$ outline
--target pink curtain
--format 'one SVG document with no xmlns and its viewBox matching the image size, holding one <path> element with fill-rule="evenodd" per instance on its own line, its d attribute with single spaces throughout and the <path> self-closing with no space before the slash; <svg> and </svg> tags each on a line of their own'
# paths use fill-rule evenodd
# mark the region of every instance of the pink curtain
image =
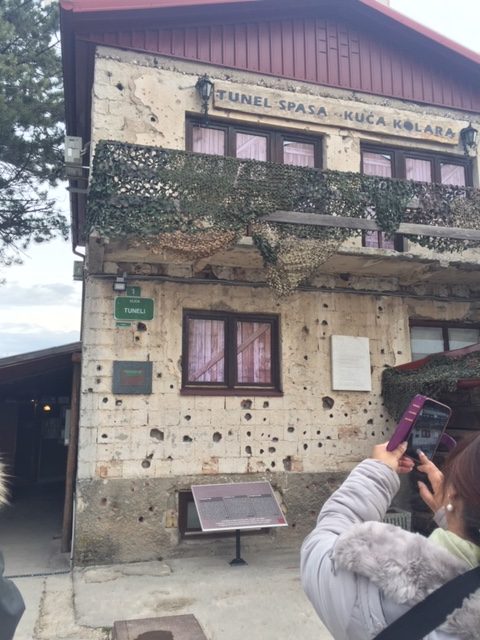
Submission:
<svg viewBox="0 0 480 640">
<path fill-rule="evenodd" d="M 314 144 L 302 143 L 294 141 L 289 141 L 285 140 L 283 144 L 284 158 L 284 164 L 288 164 L 298 166 L 311 167 L 315 167 Z"/>
<path fill-rule="evenodd" d="M 271 348 L 271 327 L 270 323 L 247 322 L 237 322 L 237 379 L 238 383 L 244 383 L 271 384 L 272 380 L 271 361 L 272 357 Z"/>
<path fill-rule="evenodd" d="M 392 159 L 390 155 L 370 152 L 363 152 L 362 156 L 363 162 L 363 173 L 367 175 L 386 177 L 392 177 Z"/>
<path fill-rule="evenodd" d="M 236 158 L 249 159 L 261 161 L 267 161 L 267 137 L 243 133 L 236 133 Z"/>
<path fill-rule="evenodd" d="M 363 166 L 363 174 L 382 177 L 392 177 L 392 159 L 390 155 L 370 152 L 365 152 L 362 154 Z M 364 246 L 378 248 L 394 249 L 394 243 L 393 239 L 386 239 L 384 232 L 372 231 L 366 231 L 364 234 Z"/>
<path fill-rule="evenodd" d="M 225 155 L 225 133 L 223 130 L 201 126 L 193 126 L 193 152 L 216 155 Z"/>
<path fill-rule="evenodd" d="M 406 176 L 407 180 L 411 180 L 430 183 L 432 182 L 432 166 L 430 161 L 406 157 Z"/>
<path fill-rule="evenodd" d="M 223 383 L 225 379 L 224 371 L 225 367 L 225 324 L 223 320 L 214 320 L 190 319 L 188 325 L 188 382 L 208 382 Z"/>
<path fill-rule="evenodd" d="M 449 185 L 462 186 L 466 186 L 465 167 L 461 165 L 451 164 L 447 164 L 441 163 L 441 180 L 442 184 Z"/>
</svg>

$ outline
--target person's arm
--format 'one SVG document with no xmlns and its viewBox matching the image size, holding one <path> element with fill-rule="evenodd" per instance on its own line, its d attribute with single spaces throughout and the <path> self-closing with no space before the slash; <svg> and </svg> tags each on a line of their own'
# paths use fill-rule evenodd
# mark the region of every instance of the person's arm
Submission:
<svg viewBox="0 0 480 640">
<path fill-rule="evenodd" d="M 12 640 L 16 629 L 25 609 L 25 605 L 22 597 L 19 591 L 13 582 L 3 576 L 4 568 L 4 563 L 3 556 L 0 552 L 0 640 Z"/>
<path fill-rule="evenodd" d="M 301 574 L 303 587 L 319 616 L 336 637 L 347 637 L 348 624 L 357 598 L 356 575 L 346 571 L 337 571 L 332 557 L 335 544 L 339 536 L 351 528 L 354 524 L 372 520 L 382 520 L 390 503 L 399 488 L 400 483 L 397 471 L 410 471 L 414 463 L 403 458 L 406 447 L 402 445 L 394 452 L 386 452 L 386 445 L 379 445 L 373 452 L 374 459 L 365 460 L 355 468 L 341 486 L 325 503 L 319 514 L 316 527 L 303 543 L 301 553 Z"/>
</svg>

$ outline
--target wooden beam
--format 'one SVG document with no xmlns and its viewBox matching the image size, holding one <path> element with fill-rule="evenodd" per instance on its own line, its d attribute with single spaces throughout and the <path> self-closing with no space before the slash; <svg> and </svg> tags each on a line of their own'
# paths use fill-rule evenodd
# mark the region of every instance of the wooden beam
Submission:
<svg viewBox="0 0 480 640">
<path fill-rule="evenodd" d="M 262 219 L 263 221 L 288 224 L 305 225 L 377 231 L 382 230 L 374 220 L 370 220 L 358 218 L 286 211 L 277 211 Z M 461 240 L 480 241 L 480 230 L 451 227 L 437 227 L 423 224 L 405 223 L 401 223 L 396 233 L 407 235 L 419 235 L 433 237 L 447 238 Z"/>
</svg>

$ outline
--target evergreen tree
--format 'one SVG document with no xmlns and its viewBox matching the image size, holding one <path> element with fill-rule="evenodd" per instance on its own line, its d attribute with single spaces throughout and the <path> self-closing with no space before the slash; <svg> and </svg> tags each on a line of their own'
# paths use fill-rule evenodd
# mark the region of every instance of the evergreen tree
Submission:
<svg viewBox="0 0 480 640">
<path fill-rule="evenodd" d="M 65 217 L 56 210 L 47 190 L 47 185 L 56 185 L 62 168 L 61 142 L 63 135 L 63 96 L 61 67 L 58 42 L 58 7 L 56 3 L 46 3 L 39 0 L 0 0 L 0 266 L 20 261 L 21 250 L 26 248 L 31 241 L 40 242 L 47 241 L 59 234 L 67 237 L 68 229 Z"/>
</svg>

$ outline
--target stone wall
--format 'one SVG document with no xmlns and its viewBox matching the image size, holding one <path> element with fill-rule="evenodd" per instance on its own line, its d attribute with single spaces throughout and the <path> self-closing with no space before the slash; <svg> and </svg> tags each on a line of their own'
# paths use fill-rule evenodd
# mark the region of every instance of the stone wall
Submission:
<svg viewBox="0 0 480 640">
<path fill-rule="evenodd" d="M 300 521 L 300 525 L 275 534 L 285 541 L 306 530 L 313 522 L 319 506 L 337 479 L 371 451 L 372 444 L 387 439 L 393 422 L 381 403 L 380 380 L 383 368 L 410 360 L 408 317 L 459 321 L 476 317 L 469 304 L 407 299 L 397 296 L 365 296 L 348 293 L 300 292 L 281 302 L 268 289 L 256 290 L 251 287 L 139 282 L 143 296 L 155 300 L 155 316 L 145 330 L 115 328 L 111 282 L 92 278 L 87 283 L 86 292 L 78 477 L 79 481 L 75 545 L 77 558 L 82 562 L 154 557 L 155 553 L 169 553 L 178 542 L 177 517 L 177 492 L 197 482 L 218 482 L 225 478 L 271 479 L 285 505 L 290 526 Z M 184 308 L 273 313 L 280 315 L 282 397 L 181 395 L 182 312 Z M 335 334 L 369 337 L 372 369 L 372 392 L 333 392 L 331 387 L 330 336 Z M 115 396 L 112 392 L 112 360 L 153 361 L 153 394 Z"/>
</svg>

